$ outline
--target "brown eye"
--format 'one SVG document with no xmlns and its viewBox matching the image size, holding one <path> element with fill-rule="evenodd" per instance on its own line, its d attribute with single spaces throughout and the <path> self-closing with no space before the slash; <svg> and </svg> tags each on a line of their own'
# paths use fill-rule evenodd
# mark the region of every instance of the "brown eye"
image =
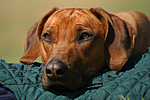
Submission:
<svg viewBox="0 0 150 100">
<path fill-rule="evenodd" d="M 89 35 L 87 34 L 83 34 L 83 37 L 81 38 L 85 39 L 89 38 Z"/>
<path fill-rule="evenodd" d="M 42 36 L 44 40 L 49 41 L 47 42 L 51 42 L 51 37 L 49 33 L 44 33 L 44 35 Z"/>
<path fill-rule="evenodd" d="M 82 32 L 84 33 L 81 33 L 78 39 L 80 41 L 84 41 L 89 39 L 93 36 L 91 34 L 87 32 Z"/>
</svg>

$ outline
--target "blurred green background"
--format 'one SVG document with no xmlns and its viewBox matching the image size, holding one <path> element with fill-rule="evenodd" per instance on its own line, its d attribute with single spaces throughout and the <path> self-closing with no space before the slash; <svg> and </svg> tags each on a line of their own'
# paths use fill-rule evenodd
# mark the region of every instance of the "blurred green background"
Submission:
<svg viewBox="0 0 150 100">
<path fill-rule="evenodd" d="M 127 11 L 133 10 L 140 11 L 150 16 L 150 0 L 0 0 L 0 59 L 3 59 L 8 62 L 19 63 L 19 60 L 22 55 L 23 55 L 24 49 L 24 42 L 28 29 L 46 13 L 54 7 L 65 8 L 71 8 L 78 7 L 82 8 L 101 7 L 108 11 L 114 12 Z M 36 60 L 41 62 L 41 60 L 40 59 Z"/>
</svg>

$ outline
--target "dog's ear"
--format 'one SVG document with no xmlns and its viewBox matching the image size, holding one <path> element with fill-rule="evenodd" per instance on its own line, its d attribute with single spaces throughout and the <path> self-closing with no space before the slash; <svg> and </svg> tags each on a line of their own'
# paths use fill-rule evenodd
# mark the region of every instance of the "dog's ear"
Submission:
<svg viewBox="0 0 150 100">
<path fill-rule="evenodd" d="M 52 10 L 43 16 L 39 22 L 37 30 L 37 34 L 40 38 L 40 36 L 43 30 L 44 26 L 44 25 L 48 19 L 55 11 L 59 10 L 59 8 L 55 7 L 56 8 L 52 8 L 54 9 Z"/>
<path fill-rule="evenodd" d="M 24 51 L 24 55 L 20 58 L 20 62 L 27 64 L 32 64 L 34 60 L 38 58 L 40 56 L 41 52 L 41 46 L 39 40 L 39 35 L 38 37 L 39 32 L 36 30 L 40 30 L 43 26 L 41 25 L 45 23 L 43 22 L 47 22 L 45 21 L 59 8 L 53 8 L 52 10 L 42 17 L 40 21 L 37 22 L 28 30 L 26 40 L 25 38 Z"/>
<path fill-rule="evenodd" d="M 27 64 L 32 64 L 33 61 L 38 57 L 39 57 L 41 52 L 40 51 L 40 45 L 39 41 L 37 37 L 36 31 L 38 24 L 39 21 L 37 22 L 28 30 L 26 40 L 25 38 L 24 49 L 24 55 L 23 55 L 21 59 L 20 57 L 20 62 Z"/>
<path fill-rule="evenodd" d="M 112 14 L 110 14 L 105 11 L 101 8 L 91 8 L 90 11 L 104 24 L 106 28 L 105 39 L 104 37 L 105 45 L 105 59 L 107 64 L 110 68 L 112 70 L 120 70 L 126 62 L 130 56 L 134 47 L 135 31 L 128 23 L 116 16 Z"/>
</svg>

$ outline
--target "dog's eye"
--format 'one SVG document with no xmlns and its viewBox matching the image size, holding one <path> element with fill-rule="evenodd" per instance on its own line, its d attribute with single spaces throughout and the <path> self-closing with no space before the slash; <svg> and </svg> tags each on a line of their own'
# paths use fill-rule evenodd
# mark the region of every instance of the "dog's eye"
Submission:
<svg viewBox="0 0 150 100">
<path fill-rule="evenodd" d="M 43 36 L 41 37 L 45 38 L 43 39 L 49 42 L 51 41 L 51 37 L 50 34 L 46 33 L 45 32 Z"/>
<path fill-rule="evenodd" d="M 79 41 L 86 40 L 90 39 L 92 36 L 91 34 L 87 32 L 82 32 L 84 33 L 81 33 L 78 39 Z"/>
</svg>

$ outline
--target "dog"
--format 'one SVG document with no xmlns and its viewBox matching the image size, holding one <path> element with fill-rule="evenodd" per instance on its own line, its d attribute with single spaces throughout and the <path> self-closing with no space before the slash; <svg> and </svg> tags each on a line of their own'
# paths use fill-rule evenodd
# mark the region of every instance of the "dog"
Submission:
<svg viewBox="0 0 150 100">
<path fill-rule="evenodd" d="M 70 8 L 62 9 L 54 8 L 46 14 L 29 29 L 25 42 L 24 49 L 24 54 L 20 60 L 20 62 L 27 64 L 32 64 L 35 59 L 41 56 L 43 64 L 45 65 L 42 78 L 43 85 L 46 90 L 50 90 L 52 88 L 61 89 L 66 88 L 72 90 L 76 90 L 85 85 L 89 78 L 90 77 L 103 69 L 107 66 L 112 70 L 119 71 L 123 66 L 131 55 L 136 55 L 140 53 L 145 52 L 150 45 L 150 22 L 149 17 L 140 12 L 135 11 L 116 13 L 110 13 L 101 8 L 82 9 L 80 8 Z"/>
</svg>

